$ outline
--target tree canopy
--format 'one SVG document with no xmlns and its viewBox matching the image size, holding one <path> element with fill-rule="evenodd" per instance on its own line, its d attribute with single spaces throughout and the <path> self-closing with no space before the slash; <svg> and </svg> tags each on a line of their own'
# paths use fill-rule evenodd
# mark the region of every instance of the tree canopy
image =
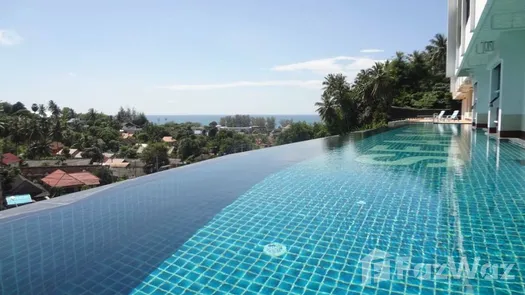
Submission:
<svg viewBox="0 0 525 295">
<path fill-rule="evenodd" d="M 415 51 L 409 54 L 399 52 L 391 59 L 384 62 L 376 62 L 373 66 L 358 73 L 353 82 L 347 81 L 347 77 L 341 73 L 327 74 L 323 83 L 323 91 L 320 102 L 315 103 L 317 111 L 331 134 L 338 134 L 385 125 L 389 118 L 389 112 L 392 106 L 416 108 L 453 108 L 457 102 L 453 101 L 449 89 L 449 79 L 445 77 L 446 53 L 447 39 L 441 34 L 436 34 L 424 51 Z"/>
</svg>

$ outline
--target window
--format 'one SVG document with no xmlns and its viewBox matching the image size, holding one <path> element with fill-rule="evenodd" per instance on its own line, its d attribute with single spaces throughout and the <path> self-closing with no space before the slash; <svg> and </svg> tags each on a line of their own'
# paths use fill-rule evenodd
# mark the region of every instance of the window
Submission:
<svg viewBox="0 0 525 295">
<path fill-rule="evenodd" d="M 500 91 L 501 85 L 501 64 L 500 64 L 494 68 L 495 80 L 496 86 L 495 84 L 495 89 L 496 91 Z"/>
<path fill-rule="evenodd" d="M 470 0 L 464 0 L 465 2 L 465 24 L 467 23 L 470 17 Z"/>
<path fill-rule="evenodd" d="M 493 107 L 493 103 L 500 97 L 501 79 L 501 64 L 497 65 L 492 71 L 492 87 L 493 91 L 492 98 L 490 102 L 490 107 Z"/>
</svg>

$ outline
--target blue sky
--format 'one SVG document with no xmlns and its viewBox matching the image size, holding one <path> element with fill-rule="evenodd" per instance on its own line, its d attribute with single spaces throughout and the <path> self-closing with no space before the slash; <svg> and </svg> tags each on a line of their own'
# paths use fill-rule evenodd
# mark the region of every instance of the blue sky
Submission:
<svg viewBox="0 0 525 295">
<path fill-rule="evenodd" d="M 12 102 L 21 101 L 26 104 L 45 103 L 52 99 L 61 106 L 69 106 L 82 113 L 91 107 L 107 113 L 115 113 L 120 105 L 132 107 L 150 114 L 220 114 L 239 113 L 262 114 L 310 114 L 315 112 L 314 103 L 320 98 L 320 82 L 328 72 L 343 72 L 351 78 L 361 69 L 369 67 L 374 61 L 387 59 L 399 50 L 408 52 L 423 48 L 434 34 L 446 31 L 446 0 L 320 0 L 250 1 L 234 0 L 208 1 L 190 0 L 152 1 L 123 0 L 99 1 L 33 0 L 0 0 L 0 100 Z"/>
</svg>

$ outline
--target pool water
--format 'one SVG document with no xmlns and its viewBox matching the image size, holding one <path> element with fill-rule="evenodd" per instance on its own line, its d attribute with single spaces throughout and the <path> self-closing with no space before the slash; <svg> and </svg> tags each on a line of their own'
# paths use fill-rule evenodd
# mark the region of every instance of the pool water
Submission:
<svg viewBox="0 0 525 295">
<path fill-rule="evenodd" d="M 513 143 L 490 139 L 481 131 L 472 131 L 470 126 L 425 124 L 405 126 L 364 138 L 358 135 L 320 139 L 223 157 L 123 182 L 115 186 L 80 193 L 5 211 L 0 216 L 0 294 L 340 294 L 525 294 L 525 153 L 525 149 Z"/>
<path fill-rule="evenodd" d="M 346 145 L 299 163 L 266 177 L 228 206 L 197 232 L 152 272 L 133 290 L 134 294 L 457 294 L 524 294 L 525 256 L 525 168 L 518 162 L 525 159 L 525 150 L 513 143 L 491 140 L 480 131 L 471 131 L 470 126 L 429 124 L 403 127 L 358 141 L 350 141 Z M 285 250 L 281 255 L 268 255 L 264 250 L 268 244 L 274 251 Z M 463 258 L 471 272 L 462 273 L 459 269 Z M 272 243 L 282 245 L 284 249 L 276 248 Z"/>
</svg>

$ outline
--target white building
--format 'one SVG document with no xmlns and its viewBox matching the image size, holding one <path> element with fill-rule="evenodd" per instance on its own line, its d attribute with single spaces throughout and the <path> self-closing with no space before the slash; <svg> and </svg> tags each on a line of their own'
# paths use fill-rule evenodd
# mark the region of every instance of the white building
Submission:
<svg viewBox="0 0 525 295">
<path fill-rule="evenodd" d="M 455 99 L 462 99 L 462 112 L 466 118 L 472 118 L 474 125 L 479 128 L 488 128 L 489 132 L 496 133 L 501 137 L 525 137 L 525 0 L 448 0 L 448 38 L 447 61 L 447 76 L 451 78 L 451 90 Z"/>
</svg>

